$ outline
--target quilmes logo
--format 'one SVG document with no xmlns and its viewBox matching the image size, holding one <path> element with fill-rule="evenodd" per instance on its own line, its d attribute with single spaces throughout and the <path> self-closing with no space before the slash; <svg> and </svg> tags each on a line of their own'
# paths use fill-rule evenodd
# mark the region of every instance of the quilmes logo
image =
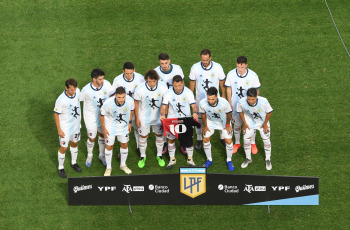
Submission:
<svg viewBox="0 0 350 230">
<path fill-rule="evenodd" d="M 192 198 L 194 198 L 206 192 L 206 168 L 198 168 L 193 167 L 189 168 L 180 168 L 180 192 Z"/>
<path fill-rule="evenodd" d="M 124 186 L 122 190 L 122 192 L 130 193 L 131 192 L 137 192 L 144 191 L 144 186 L 137 186 L 125 185 L 124 183 Z"/>
<path fill-rule="evenodd" d="M 299 186 L 299 185 L 295 187 L 295 191 L 298 193 L 300 191 L 314 189 L 314 184 L 310 185 L 305 185 Z"/>
<path fill-rule="evenodd" d="M 256 191 L 256 192 L 259 191 L 266 191 L 266 186 L 254 186 L 250 184 L 246 184 L 244 190 L 242 191 L 245 191 L 249 193 Z"/>
<path fill-rule="evenodd" d="M 86 185 L 88 186 L 84 185 L 80 185 L 82 186 L 74 186 L 73 188 L 73 192 L 76 193 L 80 191 L 92 189 L 92 185 Z"/>
</svg>

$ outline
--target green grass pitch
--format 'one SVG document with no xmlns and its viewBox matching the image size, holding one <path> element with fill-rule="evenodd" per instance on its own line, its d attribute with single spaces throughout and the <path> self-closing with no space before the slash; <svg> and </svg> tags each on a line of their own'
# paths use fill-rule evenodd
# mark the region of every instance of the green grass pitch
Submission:
<svg viewBox="0 0 350 230">
<path fill-rule="evenodd" d="M 349 127 L 350 110 L 349 95 L 350 60 L 340 41 L 323 0 L 266 0 L 162 1 L 63 0 L 59 1 L 45 0 L 1 0 L 0 7 L 1 120 L 0 159 L 0 229 L 236 229 L 350 229 L 349 210 L 348 154 L 350 136 Z M 64 88 L 64 81 L 71 77 L 77 78 L 80 89 L 90 81 L 89 74 L 94 67 L 105 69 L 107 79 L 111 81 L 121 72 L 124 61 L 132 61 L 141 74 L 158 65 L 158 53 L 168 52 L 172 62 L 182 67 L 187 80 L 192 65 L 200 60 L 199 52 L 205 48 L 211 49 L 214 60 L 222 65 L 226 74 L 233 68 L 237 56 L 244 55 L 248 57 L 248 66 L 258 74 L 262 84 L 261 95 L 268 98 L 274 110 L 271 120 L 272 161 L 273 171 L 265 171 L 262 139 L 257 135 L 258 155 L 253 155 L 253 163 L 244 170 L 239 167 L 244 159 L 243 149 L 233 156 L 236 174 L 311 176 L 320 177 L 320 206 L 272 206 L 269 216 L 266 207 L 254 206 L 133 206 L 134 214 L 130 215 L 127 206 L 67 206 L 67 180 L 57 177 L 57 151 L 59 147 L 57 132 L 53 117 L 54 102 Z M 350 2 L 346 0 L 329 0 L 328 3 L 346 45 L 350 48 Z M 66 159 L 65 166 L 68 177 L 103 175 L 104 169 L 97 159 L 97 144 L 92 167 L 87 169 L 84 164 L 86 156 L 86 130 L 83 124 L 78 160 L 83 169 L 82 174 L 77 174 L 69 165 L 70 153 Z M 135 174 L 150 174 L 167 173 L 166 169 L 158 167 L 155 158 L 154 137 L 149 138 L 147 166 L 142 170 L 138 169 L 134 140 L 130 145 L 128 164 Z M 220 144 L 213 146 L 214 165 L 208 170 L 212 173 L 227 173 L 224 148 Z M 203 150 L 194 154 L 196 164 L 204 164 L 205 158 Z M 113 175 L 122 175 L 118 168 L 115 148 L 113 160 Z M 185 158 L 177 151 L 178 162 L 173 172 L 177 172 L 179 166 L 185 165 Z M 211 143 L 219 140 L 217 133 Z"/>
</svg>

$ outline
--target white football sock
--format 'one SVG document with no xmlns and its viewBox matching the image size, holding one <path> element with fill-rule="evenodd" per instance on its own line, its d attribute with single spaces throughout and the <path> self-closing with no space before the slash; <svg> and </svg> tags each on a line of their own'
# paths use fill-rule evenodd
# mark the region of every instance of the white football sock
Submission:
<svg viewBox="0 0 350 230">
<path fill-rule="evenodd" d="M 209 142 L 205 143 L 203 143 L 204 149 L 206 156 L 209 161 L 213 161 L 212 158 L 211 147 L 211 143 Z"/>
<path fill-rule="evenodd" d="M 162 152 L 164 144 L 164 136 L 156 136 L 156 142 L 157 156 L 162 156 Z"/>
<path fill-rule="evenodd" d="M 246 156 L 246 158 L 251 160 L 251 140 L 249 139 L 245 139 L 244 137 L 244 149 Z"/>
<path fill-rule="evenodd" d="M 87 145 L 88 157 L 92 157 L 93 155 L 93 150 L 95 142 L 94 144 L 94 142 L 90 142 L 90 141 L 91 140 L 87 139 Z"/>
<path fill-rule="evenodd" d="M 192 147 L 186 148 L 188 158 L 192 158 L 193 156 L 193 145 Z"/>
<path fill-rule="evenodd" d="M 257 144 L 255 142 L 256 133 L 256 130 L 254 130 L 254 132 L 252 136 L 251 137 L 251 145 L 253 144 Z"/>
<path fill-rule="evenodd" d="M 231 141 L 231 144 L 226 144 L 226 150 L 227 158 L 227 162 L 230 161 L 232 161 L 233 148 L 233 144 Z"/>
<path fill-rule="evenodd" d="M 199 141 L 203 140 L 202 135 L 202 128 L 198 128 L 196 127 L 197 141 Z"/>
<path fill-rule="evenodd" d="M 271 143 L 270 139 L 266 139 L 268 140 L 263 140 L 264 144 L 265 156 L 265 160 L 270 160 L 271 156 Z"/>
<path fill-rule="evenodd" d="M 71 147 L 70 146 L 71 158 L 71 163 L 72 165 L 76 164 L 77 157 L 78 153 L 78 147 L 75 148 Z"/>
<path fill-rule="evenodd" d="M 60 151 L 58 151 L 58 162 L 59 164 L 58 168 L 59 170 L 64 169 L 65 154 L 60 153 Z"/>
<path fill-rule="evenodd" d="M 112 169 L 111 162 L 112 162 L 112 158 L 113 150 L 107 151 L 109 150 L 105 149 L 105 157 L 107 165 L 106 169 L 107 168 L 108 169 Z"/>
<path fill-rule="evenodd" d="M 234 125 L 234 130 L 235 144 L 240 144 L 240 140 L 241 126 L 238 126 Z"/>
<path fill-rule="evenodd" d="M 128 148 L 125 149 L 121 148 L 120 149 L 120 156 L 121 154 L 120 163 L 120 167 L 122 167 L 126 165 L 126 161 L 128 156 Z"/>
<path fill-rule="evenodd" d="M 146 138 L 142 138 L 140 135 L 139 140 L 139 150 L 140 148 L 141 157 L 146 157 L 147 140 L 147 136 Z"/>
<path fill-rule="evenodd" d="M 100 157 L 104 156 L 105 146 L 105 140 L 104 138 L 99 136 L 98 142 L 99 146 L 99 157 Z"/>
<path fill-rule="evenodd" d="M 176 149 L 175 142 L 174 143 L 170 143 L 169 141 L 168 146 L 168 150 L 170 158 L 174 158 L 175 157 L 175 153 Z"/>
</svg>

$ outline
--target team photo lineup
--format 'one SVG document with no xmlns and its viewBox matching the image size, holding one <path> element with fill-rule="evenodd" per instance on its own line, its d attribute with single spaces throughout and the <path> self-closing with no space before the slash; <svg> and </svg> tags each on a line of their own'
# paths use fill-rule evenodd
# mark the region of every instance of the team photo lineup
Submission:
<svg viewBox="0 0 350 230">
<path fill-rule="evenodd" d="M 246 56 L 239 56 L 236 60 L 236 66 L 226 76 L 222 67 L 219 63 L 213 61 L 210 50 L 205 49 L 200 52 L 200 61 L 192 66 L 189 76 L 189 86 L 185 87 L 185 77 L 181 67 L 171 62 L 168 53 L 158 54 L 159 66 L 149 70 L 143 75 L 136 72 L 134 64 L 130 62 L 124 63 L 123 72 L 111 82 L 105 79 L 105 72 L 98 68 L 91 70 L 91 81 L 80 90 L 77 81 L 73 78 L 66 80 L 64 92 L 57 98 L 54 109 L 54 118 L 59 138 L 60 147 L 58 151 L 58 173 L 60 177 L 65 178 L 64 163 L 68 147 L 71 154 L 71 167 L 77 172 L 82 172 L 82 168 L 77 164 L 78 146 L 81 135 L 81 116 L 83 116 L 88 138 L 86 142 L 87 154 L 85 164 L 89 168 L 93 163 L 93 151 L 96 141 L 98 145 L 98 159 L 106 168 L 104 176 L 112 176 L 112 164 L 113 148 L 116 143 L 120 142 L 120 148 L 113 150 L 120 160 L 120 170 L 128 174 L 132 173 L 131 167 L 145 168 L 147 164 L 146 159 L 155 157 L 159 166 L 171 170 L 176 163 L 175 154 L 176 150 L 175 139 L 180 140 L 179 148 L 182 154 L 187 155 L 186 166 L 204 166 L 208 169 L 214 161 L 210 139 L 216 129 L 220 135 L 220 142 L 226 150 L 226 162 L 227 168 L 230 172 L 234 171 L 236 162 L 232 162 L 232 156 L 241 146 L 240 138 L 242 133 L 245 159 L 241 164 L 241 168 L 246 168 L 252 161 L 252 154 L 257 154 L 258 150 L 255 143 L 256 134 L 258 130 L 264 144 L 266 170 L 272 170 L 271 155 L 270 126 L 269 121 L 273 110 L 267 99 L 259 95 L 260 82 L 257 74 L 247 67 L 248 63 Z M 147 152 L 148 139 L 151 129 L 155 136 L 156 155 L 152 152 Z M 203 148 L 207 159 L 206 162 L 194 162 L 194 150 L 199 151 Z M 137 151 L 140 161 L 126 163 L 129 151 Z M 128 149 L 128 141 L 135 141 L 137 149 Z M 197 140 L 193 145 L 193 128 L 195 128 Z M 133 131 L 136 140 L 130 140 L 129 135 Z M 164 154 L 169 154 L 169 162 L 165 163 Z"/>
</svg>

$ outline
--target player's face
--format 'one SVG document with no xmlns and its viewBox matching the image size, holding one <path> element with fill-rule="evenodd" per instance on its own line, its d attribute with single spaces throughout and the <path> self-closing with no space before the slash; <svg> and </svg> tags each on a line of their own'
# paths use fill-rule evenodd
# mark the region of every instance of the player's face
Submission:
<svg viewBox="0 0 350 230">
<path fill-rule="evenodd" d="M 257 98 L 258 97 L 253 97 L 247 96 L 247 100 L 250 106 L 251 105 L 252 106 L 256 104 Z"/>
<path fill-rule="evenodd" d="M 153 89 L 157 84 L 157 80 L 153 79 L 147 78 L 147 83 L 149 87 Z"/>
<path fill-rule="evenodd" d="M 159 60 L 160 65 L 162 70 L 166 72 L 167 71 L 170 69 L 170 59 L 168 60 Z"/>
<path fill-rule="evenodd" d="M 103 85 L 104 80 L 104 76 L 99 76 L 97 79 L 93 78 L 93 80 L 96 86 L 99 88 Z"/>
<path fill-rule="evenodd" d="M 213 95 L 209 96 L 207 94 L 207 99 L 210 105 L 213 106 L 217 104 L 217 95 Z"/>
<path fill-rule="evenodd" d="M 184 84 L 185 83 L 181 81 L 179 82 L 173 82 L 173 86 L 176 93 L 178 94 L 182 92 Z"/>
<path fill-rule="evenodd" d="M 247 69 L 248 64 L 244 63 L 236 63 L 237 70 L 240 76 L 243 76 L 245 73 L 246 75 Z"/>
<path fill-rule="evenodd" d="M 120 105 L 124 104 L 126 96 L 125 92 L 124 94 L 117 94 L 115 95 L 116 99 L 116 102 Z"/>
<path fill-rule="evenodd" d="M 66 93 L 69 94 L 67 95 L 71 97 L 75 95 L 76 91 L 76 87 L 75 87 L 71 85 L 70 84 L 68 89 L 66 86 Z"/>
<path fill-rule="evenodd" d="M 208 67 L 211 61 L 211 57 L 208 55 L 210 54 L 206 55 L 201 55 L 201 60 L 202 64 L 204 67 Z"/>
<path fill-rule="evenodd" d="M 124 76 L 125 78 L 130 81 L 133 77 L 133 75 L 135 71 L 135 69 L 125 69 L 123 70 Z"/>
</svg>

